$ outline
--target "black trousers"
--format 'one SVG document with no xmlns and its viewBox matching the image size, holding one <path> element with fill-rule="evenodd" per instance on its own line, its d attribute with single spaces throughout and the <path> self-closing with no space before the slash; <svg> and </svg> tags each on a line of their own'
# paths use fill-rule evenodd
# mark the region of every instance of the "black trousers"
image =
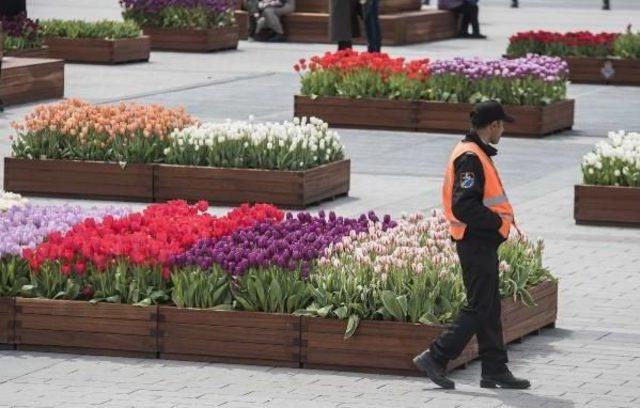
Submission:
<svg viewBox="0 0 640 408">
<path fill-rule="evenodd" d="M 369 0 L 363 7 L 362 13 L 364 22 L 368 48 L 368 52 L 380 52 L 382 40 L 379 19 L 379 0 Z"/>
<path fill-rule="evenodd" d="M 463 307 L 451 329 L 434 341 L 430 348 L 433 358 L 441 364 L 445 364 L 459 356 L 474 334 L 477 336 L 483 374 L 498 374 L 507 370 L 506 364 L 508 360 L 503 341 L 501 318 L 501 299 L 499 291 L 499 281 L 497 245 L 488 245 L 477 239 L 467 239 L 456 242 L 463 273 L 463 279 L 467 295 L 467 304 Z"/>
<path fill-rule="evenodd" d="M 468 34 L 469 25 L 471 25 L 473 34 L 480 34 L 479 20 L 478 19 L 479 9 L 477 5 L 471 4 L 465 2 L 463 5 L 456 7 L 451 10 L 462 16 L 461 19 L 459 34 Z"/>
</svg>

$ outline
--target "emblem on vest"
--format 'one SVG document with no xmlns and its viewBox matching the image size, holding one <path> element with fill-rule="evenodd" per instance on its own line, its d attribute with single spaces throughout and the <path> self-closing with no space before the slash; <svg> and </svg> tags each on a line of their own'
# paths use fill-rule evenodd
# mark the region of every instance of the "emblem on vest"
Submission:
<svg viewBox="0 0 640 408">
<path fill-rule="evenodd" d="M 604 64 L 603 68 L 601 69 L 601 73 L 606 80 L 610 80 L 614 76 L 616 71 L 614 69 L 612 61 L 606 61 Z"/>
<path fill-rule="evenodd" d="M 473 172 L 462 172 L 460 178 L 460 187 L 464 189 L 468 189 L 472 187 L 475 183 L 475 176 Z"/>
</svg>

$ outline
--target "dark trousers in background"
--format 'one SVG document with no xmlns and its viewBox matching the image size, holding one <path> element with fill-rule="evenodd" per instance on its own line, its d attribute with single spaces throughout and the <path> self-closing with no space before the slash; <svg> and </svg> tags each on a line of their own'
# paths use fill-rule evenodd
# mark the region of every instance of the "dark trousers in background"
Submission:
<svg viewBox="0 0 640 408">
<path fill-rule="evenodd" d="M 479 7 L 474 4 L 465 3 L 462 5 L 452 9 L 455 13 L 461 16 L 461 20 L 459 34 L 468 34 L 469 25 L 472 25 L 472 34 L 480 34 L 479 19 L 478 21 Z"/>
<path fill-rule="evenodd" d="M 451 329 L 434 341 L 430 348 L 432 356 L 437 362 L 444 364 L 457 358 L 475 333 L 477 337 L 480 357 L 482 362 L 482 375 L 497 374 L 507 371 L 506 364 L 508 360 L 503 341 L 501 318 L 501 299 L 499 291 L 499 280 L 497 246 L 490 247 L 480 241 L 468 238 L 457 242 L 457 249 L 463 272 L 463 279 L 467 295 L 467 303 L 461 311 Z"/>
<path fill-rule="evenodd" d="M 368 52 L 380 52 L 382 40 L 379 19 L 379 0 L 369 0 L 363 7 L 363 17 L 368 47 Z"/>
<path fill-rule="evenodd" d="M 367 40 L 368 52 L 381 52 L 381 47 L 382 37 L 379 20 L 379 0 L 370 0 L 364 5 L 359 4 L 357 8 L 357 15 L 361 17 L 364 23 L 366 38 Z M 352 48 L 352 41 L 338 41 L 338 50 L 348 49 Z"/>
</svg>

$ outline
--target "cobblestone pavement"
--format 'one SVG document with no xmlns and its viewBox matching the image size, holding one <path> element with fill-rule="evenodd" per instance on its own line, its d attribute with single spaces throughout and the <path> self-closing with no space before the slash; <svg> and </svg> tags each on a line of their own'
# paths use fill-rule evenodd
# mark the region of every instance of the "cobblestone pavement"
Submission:
<svg viewBox="0 0 640 408">
<path fill-rule="evenodd" d="M 176 362 L 0 351 L 0 407 L 134 407 L 139 408 L 244 407 L 365 407 L 536 407 L 640 407 L 640 230 L 576 226 L 573 221 L 573 185 L 579 181 L 579 160 L 610 129 L 640 130 L 640 88 L 570 85 L 569 93 L 578 101 L 575 130 L 540 140 L 504 139 L 497 162 L 523 227 L 532 236 L 543 236 L 547 246 L 545 262 L 560 279 L 559 327 L 509 346 L 512 371 L 533 380 L 533 389 L 524 392 L 483 390 L 478 387 L 479 363 L 451 374 L 458 384 L 456 391 L 438 391 L 425 379 L 367 374 L 231 365 Z M 285 120 L 292 116 L 292 97 L 298 86 L 290 65 L 299 58 L 328 50 L 331 46 L 315 44 L 261 44 L 242 42 L 238 51 L 203 55 L 154 52 L 150 63 L 109 67 L 67 64 L 65 93 L 99 103 L 124 99 L 186 106 L 189 111 L 205 120 L 242 119 L 253 113 L 257 120 Z M 449 135 L 353 130 L 340 130 L 353 162 L 351 197 L 324 205 L 349 216 L 371 208 L 398 216 L 403 211 L 427 210 L 439 204 L 440 177 L 448 154 L 457 138 Z M 559 29 L 622 30 L 628 22 L 640 22 L 640 3 L 636 0 L 612 0 L 613 12 L 600 11 L 600 0 L 521 0 L 522 9 L 510 9 L 506 0 L 483 0 L 482 18 L 489 41 L 456 40 L 386 49 L 395 56 L 440 58 L 458 56 L 498 57 L 505 49 L 508 35 L 520 29 Z M 30 13 L 36 17 L 119 18 L 116 0 L 29 0 Z M 30 111 L 31 105 L 9 109 L 0 119 L 0 153 L 9 155 L 9 123 Z M 108 205 L 80 200 L 81 205 Z M 34 200 L 40 202 L 58 202 L 64 200 Z"/>
</svg>

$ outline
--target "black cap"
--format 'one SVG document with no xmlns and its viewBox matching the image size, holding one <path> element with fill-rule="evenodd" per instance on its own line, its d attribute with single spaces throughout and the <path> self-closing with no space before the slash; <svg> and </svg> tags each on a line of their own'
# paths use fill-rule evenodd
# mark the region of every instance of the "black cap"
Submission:
<svg viewBox="0 0 640 408">
<path fill-rule="evenodd" d="M 514 122 L 514 118 L 506 114 L 502 105 L 498 102 L 494 100 L 481 102 L 474 105 L 474 107 L 470 115 L 471 122 L 474 127 L 483 127 L 495 121 L 501 120 L 510 123 Z"/>
</svg>

